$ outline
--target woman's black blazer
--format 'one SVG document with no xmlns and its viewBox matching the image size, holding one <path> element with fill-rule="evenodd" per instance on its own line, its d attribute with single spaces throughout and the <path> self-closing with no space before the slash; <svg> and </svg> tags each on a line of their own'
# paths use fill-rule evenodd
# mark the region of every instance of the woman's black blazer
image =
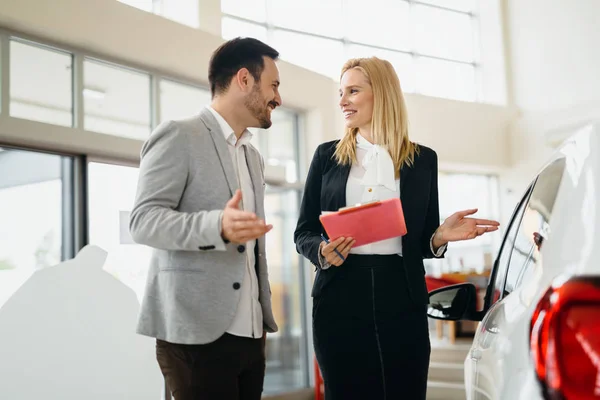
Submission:
<svg viewBox="0 0 600 400">
<path fill-rule="evenodd" d="M 425 283 L 423 259 L 434 257 L 430 248 L 430 239 L 439 225 L 439 217 L 437 155 L 432 149 L 419 145 L 419 152 L 415 156 L 413 167 L 404 165 L 400 172 L 400 195 L 407 229 L 407 233 L 402 240 L 404 264 L 412 299 L 418 305 L 428 303 L 428 294 Z M 321 233 L 326 234 L 319 220 L 322 211 L 335 211 L 346 205 L 346 187 L 351 165 L 338 165 L 333 156 L 338 140 L 322 144 L 316 149 L 307 177 L 297 225 L 294 235 L 294 240 L 298 252 L 304 256 L 318 268 L 312 292 L 312 297 L 318 297 L 343 265 L 322 270 L 319 267 L 318 255 Z"/>
</svg>

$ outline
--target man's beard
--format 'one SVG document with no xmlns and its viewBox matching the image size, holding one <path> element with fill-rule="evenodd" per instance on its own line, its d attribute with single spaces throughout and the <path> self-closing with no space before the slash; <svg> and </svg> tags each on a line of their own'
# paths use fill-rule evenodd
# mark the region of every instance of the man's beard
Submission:
<svg viewBox="0 0 600 400">
<path fill-rule="evenodd" d="M 264 103 L 258 84 L 255 84 L 250 94 L 246 97 L 245 101 L 245 105 L 251 115 L 257 119 L 259 123 L 259 127 L 263 129 L 267 129 L 271 127 L 272 123 L 267 107 Z"/>
</svg>

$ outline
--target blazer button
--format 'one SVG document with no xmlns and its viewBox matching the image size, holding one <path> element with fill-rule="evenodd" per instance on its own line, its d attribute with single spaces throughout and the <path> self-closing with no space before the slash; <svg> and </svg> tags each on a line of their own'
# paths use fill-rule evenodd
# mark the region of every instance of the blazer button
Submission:
<svg viewBox="0 0 600 400">
<path fill-rule="evenodd" d="M 236 290 L 238 290 L 240 287 L 241 286 L 240 283 L 236 282 L 233 284 L 233 288 Z"/>
<path fill-rule="evenodd" d="M 243 245 L 239 245 L 237 248 L 237 249 L 239 253 L 243 253 L 245 250 L 245 246 Z"/>
</svg>

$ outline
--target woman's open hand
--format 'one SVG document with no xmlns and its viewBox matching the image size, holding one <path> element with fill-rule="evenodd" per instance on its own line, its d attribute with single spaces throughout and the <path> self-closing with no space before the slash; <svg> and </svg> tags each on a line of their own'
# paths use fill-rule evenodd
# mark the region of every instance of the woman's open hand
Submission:
<svg viewBox="0 0 600 400">
<path fill-rule="evenodd" d="M 466 217 L 476 213 L 479 209 L 470 209 L 456 212 L 446 219 L 443 224 L 439 227 L 434 238 L 436 248 L 448 242 L 469 240 L 482 235 L 488 232 L 492 232 L 497 230 L 499 226 L 499 222 L 492 220 Z"/>
</svg>

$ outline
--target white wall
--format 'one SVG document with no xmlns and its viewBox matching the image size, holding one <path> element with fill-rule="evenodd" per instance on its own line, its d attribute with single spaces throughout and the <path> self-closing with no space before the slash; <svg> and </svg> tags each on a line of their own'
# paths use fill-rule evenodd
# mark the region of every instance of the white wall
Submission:
<svg viewBox="0 0 600 400">
<path fill-rule="evenodd" d="M 152 14 L 145 13 L 113 0 L 54 0 L 50 2 L 40 2 L 36 0 L 3 0 L 0 4 L 0 26 L 12 30 L 80 49 L 123 62 L 188 80 L 206 83 L 209 56 L 222 41 L 220 37 L 184 26 Z M 442 165 L 458 164 L 495 170 L 505 168 L 509 161 L 509 144 L 507 138 L 507 128 L 514 115 L 505 107 L 460 102 L 407 94 L 413 138 L 437 149 Z M 342 130 L 341 117 L 337 109 L 337 85 L 331 79 L 282 61 L 280 67 L 282 82 L 281 90 L 285 105 L 306 112 L 304 135 L 307 161 L 311 159 L 314 148 L 323 141 L 340 137 Z M 35 136 L 29 143 L 43 138 L 44 134 L 30 131 L 15 133 L 15 124 L 0 124 L 0 139 L 15 141 L 27 140 L 22 134 Z M 54 148 L 72 149 L 79 139 L 75 135 L 72 139 L 57 137 L 60 142 L 49 144 Z M 120 151 L 119 157 L 135 160 L 138 155 L 136 146 L 128 146 L 127 150 Z M 97 144 L 95 152 L 106 153 L 105 149 L 98 147 L 103 140 L 89 140 Z M 217 12 L 217 7 L 210 7 L 206 12 Z"/>
<path fill-rule="evenodd" d="M 600 101 L 600 80 L 597 75 L 600 70 L 600 52 L 598 48 L 600 33 L 598 26 L 600 14 L 600 2 L 593 0 L 566 1 L 562 0 L 507 0 L 507 19 L 510 36 L 510 55 L 513 83 L 513 98 L 516 104 L 525 111 L 544 112 L 567 109 L 586 105 Z"/>
<path fill-rule="evenodd" d="M 7 292 L 12 296 L 0 305 L 0 378 L 3 399 L 31 399 L 96 400 L 115 399 L 150 400 L 162 398 L 162 382 L 160 370 L 155 361 L 155 340 L 134 333 L 139 307 L 134 291 L 102 269 L 107 256 L 105 251 L 95 246 L 86 246 L 71 260 L 33 272 L 22 268 L 4 274 L 0 286 L 0 297 Z M 23 274 L 28 279 L 20 285 Z"/>
<path fill-rule="evenodd" d="M 598 19 L 600 15 L 600 2 L 596 0 L 565 1 L 561 0 L 504 0 L 504 6 L 507 36 L 507 46 L 509 77 L 509 101 L 521 110 L 520 115 L 510 128 L 510 170 L 502 177 L 506 188 L 513 190 L 513 196 L 519 194 L 556 146 L 575 128 L 593 120 L 600 120 L 600 53 L 598 45 L 600 38 Z"/>
</svg>

